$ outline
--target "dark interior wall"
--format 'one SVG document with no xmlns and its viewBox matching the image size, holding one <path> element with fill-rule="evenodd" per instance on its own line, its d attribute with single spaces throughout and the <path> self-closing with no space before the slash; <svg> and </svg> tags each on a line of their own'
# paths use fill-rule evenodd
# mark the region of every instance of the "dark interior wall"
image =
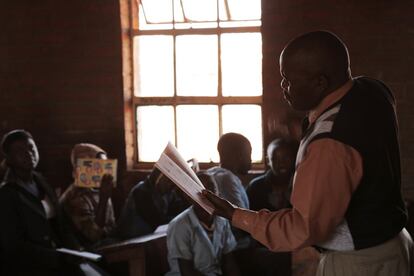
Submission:
<svg viewBox="0 0 414 276">
<path fill-rule="evenodd" d="M 108 151 L 110 156 L 117 156 L 123 165 L 124 154 L 122 68 L 119 3 L 113 0 L 87 1 L 80 0 L 68 1 L 53 0 L 27 1 L 1 1 L 0 12 L 1 23 L 0 48 L 1 57 L 0 62 L 0 135 L 14 128 L 23 128 L 31 131 L 40 150 L 40 160 L 39 168 L 54 186 L 67 186 L 71 180 L 71 170 L 69 156 L 71 148 L 75 143 L 84 142 L 96 143 Z"/>
<path fill-rule="evenodd" d="M 124 121 L 124 97 L 120 13 L 119 0 L 84 1 L 42 0 L 38 1 L 15 0 L 0 2 L 0 135 L 13 128 L 24 128 L 32 132 L 39 146 L 41 157 L 40 169 L 55 186 L 66 186 L 70 181 L 70 171 L 69 153 L 73 144 L 85 141 L 95 143 L 108 150 L 110 156 L 116 156 L 120 161 L 122 175 L 126 172 Z M 410 92 L 414 87 L 414 31 L 412 16 L 414 9 L 414 2 L 408 0 L 394 1 L 355 0 L 341 1 L 287 1 L 263 0 L 263 58 L 265 141 L 269 141 L 274 130 L 284 133 L 291 118 L 302 115 L 293 113 L 283 101 L 279 85 L 280 81 L 277 64 L 277 58 L 286 41 L 300 33 L 316 29 L 326 29 L 334 31 L 344 39 L 349 47 L 354 75 L 366 75 L 382 79 L 392 87 L 396 95 L 401 127 L 402 165 L 405 186 L 409 187 L 414 175 L 414 112 L 410 108 L 410 103 L 414 103 L 414 94 Z M 128 173 L 131 184 L 137 180 Z"/>
</svg>

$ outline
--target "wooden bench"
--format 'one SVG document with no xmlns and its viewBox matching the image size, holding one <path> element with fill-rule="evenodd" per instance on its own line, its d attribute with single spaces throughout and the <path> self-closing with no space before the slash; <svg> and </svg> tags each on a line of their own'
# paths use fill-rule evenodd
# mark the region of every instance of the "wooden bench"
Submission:
<svg viewBox="0 0 414 276">
<path fill-rule="evenodd" d="M 123 263 L 127 265 L 127 272 L 125 275 L 135 276 L 158 275 L 164 275 L 169 270 L 167 258 L 166 233 L 155 233 L 127 240 L 99 248 L 97 253 L 102 254 L 109 267 L 114 264 L 118 264 Z"/>
</svg>

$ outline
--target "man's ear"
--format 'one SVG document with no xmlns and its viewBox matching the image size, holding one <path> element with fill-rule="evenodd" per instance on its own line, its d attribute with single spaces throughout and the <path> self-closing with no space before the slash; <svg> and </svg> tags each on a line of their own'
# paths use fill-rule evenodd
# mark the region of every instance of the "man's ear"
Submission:
<svg viewBox="0 0 414 276">
<path fill-rule="evenodd" d="M 270 166 L 270 158 L 267 154 L 265 157 L 265 165 Z"/>
<path fill-rule="evenodd" d="M 318 90 L 322 92 L 322 91 L 326 91 L 326 90 L 329 86 L 329 79 L 326 75 L 322 74 L 318 76 L 316 85 L 317 85 Z"/>
<path fill-rule="evenodd" d="M 320 92 L 325 91 L 328 89 L 329 85 L 329 79 L 326 75 L 322 74 L 320 76 L 319 74 L 318 81 L 317 85 Z"/>
</svg>

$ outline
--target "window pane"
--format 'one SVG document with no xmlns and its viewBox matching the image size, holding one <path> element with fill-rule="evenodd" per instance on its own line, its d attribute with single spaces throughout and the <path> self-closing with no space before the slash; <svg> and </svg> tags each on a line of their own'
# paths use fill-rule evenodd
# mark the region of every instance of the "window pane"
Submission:
<svg viewBox="0 0 414 276">
<path fill-rule="evenodd" d="M 228 6 L 226 0 L 219 0 L 219 19 L 222 20 L 228 20 L 230 15 L 229 16 L 229 11 L 227 7 Z"/>
<path fill-rule="evenodd" d="M 227 28 L 242 27 L 246 27 L 250 26 L 252 27 L 256 26 L 257 27 L 261 26 L 261 21 L 259 20 L 251 20 L 247 21 L 221 21 L 218 25 L 222 28 Z"/>
<path fill-rule="evenodd" d="M 142 5 L 141 6 L 145 15 L 146 20 L 150 23 L 168 23 L 172 22 L 172 16 L 173 18 L 172 9 L 172 1 L 170 0 L 141 0 Z"/>
<path fill-rule="evenodd" d="M 158 35 L 154 36 L 139 36 L 134 38 L 134 46 L 135 82 L 135 95 L 142 97 L 156 96 L 160 97 L 165 96 L 174 96 L 173 55 L 173 36 Z"/>
<path fill-rule="evenodd" d="M 260 19 L 261 17 L 261 0 L 250 0 L 246 1 L 234 0 L 227 0 L 227 1 L 229 8 L 230 16 L 230 20 L 245 20 Z"/>
<path fill-rule="evenodd" d="M 139 20 L 139 24 L 138 28 L 141 30 L 159 30 L 172 29 L 173 25 L 172 23 L 151 23 L 146 21 L 142 7 L 140 5 L 139 10 L 139 14 L 138 18 Z"/>
<path fill-rule="evenodd" d="M 218 161 L 218 154 L 216 149 L 216 145 L 219 137 L 218 107 L 214 105 L 181 105 L 176 108 L 177 114 L 177 139 L 178 144 L 177 146 L 181 154 L 187 159 L 195 157 L 199 162 L 210 162 L 211 160 Z"/>
<path fill-rule="evenodd" d="M 262 94 L 262 48 L 261 33 L 250 33 L 236 34 L 222 34 L 222 49 L 221 53 L 222 69 L 222 86 L 223 96 L 257 96 Z"/>
<path fill-rule="evenodd" d="M 193 28 L 194 29 L 213 28 L 217 28 L 218 25 L 217 22 L 200 22 L 196 23 L 192 22 L 190 23 L 177 23 L 173 26 L 177 29 L 189 29 Z"/>
<path fill-rule="evenodd" d="M 239 133 L 243 135 L 248 138 L 252 146 L 252 162 L 262 162 L 262 120 L 261 107 L 258 105 L 223 105 L 222 110 L 223 133 L 234 132 Z"/>
<path fill-rule="evenodd" d="M 216 21 L 217 19 L 217 0 L 201 0 L 203 1 L 197 0 L 198 1 L 190 0 L 182 0 L 184 11 L 186 18 L 190 20 L 191 21 Z"/>
<path fill-rule="evenodd" d="M 177 95 L 182 96 L 217 96 L 217 91 L 218 76 L 217 69 L 218 43 L 217 35 L 184 35 L 176 37 L 176 48 L 177 84 Z"/>
<path fill-rule="evenodd" d="M 144 162 L 153 162 L 157 161 L 161 153 L 164 149 L 168 141 L 175 143 L 174 128 L 174 111 L 172 106 L 142 106 L 137 108 L 137 132 L 139 161 Z"/>
<path fill-rule="evenodd" d="M 174 16 L 175 22 L 184 22 L 184 18 L 182 5 L 180 4 L 181 0 L 174 0 Z"/>
</svg>

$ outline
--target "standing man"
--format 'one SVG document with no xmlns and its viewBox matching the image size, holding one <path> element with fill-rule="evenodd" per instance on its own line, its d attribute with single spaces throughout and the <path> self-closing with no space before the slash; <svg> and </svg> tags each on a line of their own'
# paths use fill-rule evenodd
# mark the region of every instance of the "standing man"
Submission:
<svg viewBox="0 0 414 276">
<path fill-rule="evenodd" d="M 402 199 L 398 128 L 395 110 L 395 100 L 390 90 L 380 81 L 365 77 L 352 78 L 347 48 L 336 35 L 325 31 L 317 31 L 304 34 L 292 40 L 283 50 L 280 57 L 281 86 L 286 100 L 294 109 L 308 112 L 307 122 L 297 156 L 291 201 L 292 208 L 273 212 L 262 210 L 258 212 L 240 209 L 206 191 L 202 193 L 216 206 L 216 213 L 230 219 L 233 225 L 250 233 L 254 238 L 274 251 L 288 251 L 312 245 L 322 253 L 317 275 L 377 275 L 409 275 L 412 241 L 404 227 L 407 221 L 407 213 Z"/>
</svg>

